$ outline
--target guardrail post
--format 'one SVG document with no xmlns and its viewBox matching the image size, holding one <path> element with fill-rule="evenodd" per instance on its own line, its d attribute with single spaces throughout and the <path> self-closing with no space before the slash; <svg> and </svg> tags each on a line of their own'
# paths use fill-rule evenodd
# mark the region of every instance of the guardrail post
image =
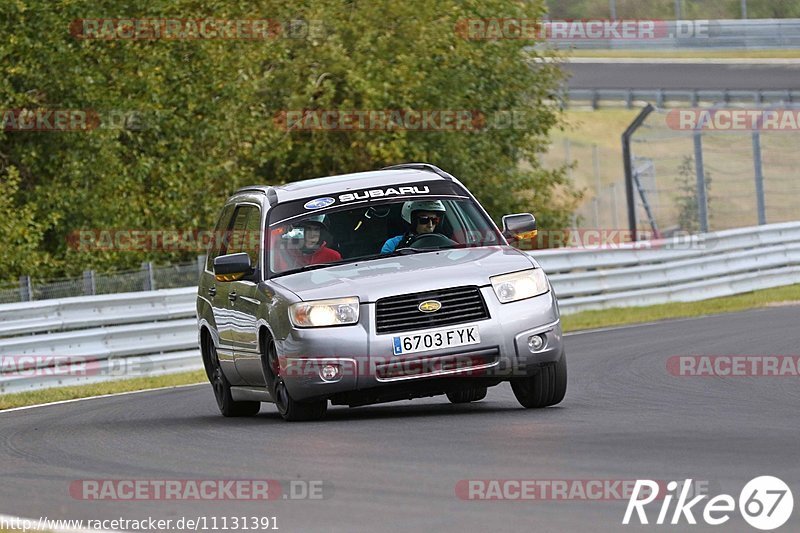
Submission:
<svg viewBox="0 0 800 533">
<path fill-rule="evenodd" d="M 83 288 L 84 295 L 96 295 L 96 284 L 95 271 L 93 270 L 83 271 L 83 282 L 84 290 Z"/>
<path fill-rule="evenodd" d="M 700 232 L 705 233 L 709 232 L 708 225 L 708 209 L 706 189 L 706 184 L 704 170 L 702 142 L 702 133 L 696 132 L 694 136 L 695 166 L 697 183 L 698 220 L 699 219 Z"/>
<path fill-rule="evenodd" d="M 145 262 L 141 264 L 144 278 L 143 289 L 144 291 L 148 291 L 155 290 L 155 282 L 154 277 L 153 266 L 152 262 Z"/>
<path fill-rule="evenodd" d="M 754 162 L 755 180 L 758 220 L 758 225 L 766 225 L 765 202 L 765 196 L 763 178 L 760 133 L 756 130 L 752 135 L 753 156 Z"/>
<path fill-rule="evenodd" d="M 19 281 L 19 285 L 20 301 L 33 301 L 33 293 L 32 284 L 30 276 L 20 276 Z"/>
<path fill-rule="evenodd" d="M 599 98 L 598 91 L 593 89 L 592 94 L 591 105 L 593 110 L 597 110 L 598 108 L 599 102 Z"/>
<path fill-rule="evenodd" d="M 628 109 L 632 109 L 633 107 L 633 91 L 632 89 L 628 89 L 626 93 L 626 108 Z"/>
<path fill-rule="evenodd" d="M 699 102 L 699 98 L 698 91 L 699 90 L 695 89 L 691 92 L 691 106 L 693 107 L 697 107 Z"/>
</svg>

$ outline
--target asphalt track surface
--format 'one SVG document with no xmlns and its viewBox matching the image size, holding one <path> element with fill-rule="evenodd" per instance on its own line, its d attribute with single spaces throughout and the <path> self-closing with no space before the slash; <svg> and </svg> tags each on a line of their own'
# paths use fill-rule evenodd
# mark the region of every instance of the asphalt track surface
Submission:
<svg viewBox="0 0 800 533">
<path fill-rule="evenodd" d="M 712 494 L 727 493 L 737 497 L 747 480 L 762 475 L 777 475 L 793 488 L 796 506 L 792 518 L 780 531 L 797 531 L 800 524 L 800 390 L 797 377 L 676 377 L 666 371 L 666 359 L 675 354 L 798 354 L 800 307 L 791 306 L 567 336 L 570 387 L 562 405 L 538 411 L 520 409 L 507 383 L 491 389 L 486 400 L 465 406 L 450 405 L 444 397 L 352 409 L 332 408 L 326 421 L 302 424 L 282 423 L 273 406 L 265 404 L 260 415 L 251 419 L 225 419 L 218 414 L 209 384 L 0 413 L 0 513 L 36 518 L 169 518 L 205 516 L 277 516 L 280 531 L 654 531 L 656 526 L 621 526 L 626 501 L 464 501 L 455 495 L 456 482 L 467 479 L 693 479 L 707 481 Z M 68 487 L 76 479 L 234 479 L 323 480 L 334 487 L 323 500 L 231 501 L 87 501 L 71 498 Z M 736 511 L 726 526 L 666 526 L 669 531 L 753 531 Z M 648 508 L 651 522 L 659 511 Z"/>
<path fill-rule="evenodd" d="M 571 77 L 566 84 L 572 89 L 643 89 L 752 90 L 784 90 L 800 88 L 800 65 L 784 65 L 749 63 L 743 64 L 694 64 L 664 63 L 652 64 L 608 62 L 610 63 L 566 63 L 563 68 Z"/>
</svg>

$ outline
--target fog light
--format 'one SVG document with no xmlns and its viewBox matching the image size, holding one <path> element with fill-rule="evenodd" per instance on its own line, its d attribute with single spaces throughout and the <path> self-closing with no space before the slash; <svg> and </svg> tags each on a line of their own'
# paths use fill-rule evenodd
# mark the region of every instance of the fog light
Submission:
<svg viewBox="0 0 800 533">
<path fill-rule="evenodd" d="M 540 335 L 533 335 L 528 338 L 528 345 L 531 352 L 536 352 L 542 349 L 545 343 L 544 338 Z"/>
<path fill-rule="evenodd" d="M 339 374 L 339 367 L 336 365 L 330 364 L 326 364 L 322 366 L 320 373 L 321 377 L 325 380 L 332 380 L 336 378 Z"/>
</svg>

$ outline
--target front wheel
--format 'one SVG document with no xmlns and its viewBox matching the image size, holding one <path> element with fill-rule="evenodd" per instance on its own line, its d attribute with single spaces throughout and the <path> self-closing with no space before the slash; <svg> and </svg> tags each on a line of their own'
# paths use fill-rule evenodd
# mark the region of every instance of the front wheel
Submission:
<svg viewBox="0 0 800 533">
<path fill-rule="evenodd" d="M 275 343 L 272 339 L 264 339 L 264 369 L 267 386 L 279 413 L 284 420 L 291 421 L 307 421 L 323 419 L 327 411 L 327 400 L 320 400 L 305 402 L 296 401 L 291 396 L 281 375 L 281 367 Z"/>
<path fill-rule="evenodd" d="M 535 375 L 512 379 L 511 386 L 516 398 L 524 408 L 541 408 L 558 404 L 563 400 L 567 386 L 567 367 L 566 356 L 563 352 L 558 362 L 543 365 L 539 372 Z"/>
<path fill-rule="evenodd" d="M 327 400 L 321 400 L 301 402 L 294 400 L 287 389 L 284 381 L 282 377 L 278 376 L 275 383 L 275 401 L 278 411 L 284 420 L 289 421 L 310 421 L 323 419 L 327 411 Z"/>
</svg>

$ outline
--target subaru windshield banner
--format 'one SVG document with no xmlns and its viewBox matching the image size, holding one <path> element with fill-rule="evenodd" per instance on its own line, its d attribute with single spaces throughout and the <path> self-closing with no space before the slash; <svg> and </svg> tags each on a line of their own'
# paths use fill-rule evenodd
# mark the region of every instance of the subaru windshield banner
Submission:
<svg viewBox="0 0 800 533">
<path fill-rule="evenodd" d="M 345 207 L 352 207 L 363 204 L 391 201 L 405 201 L 411 199 L 422 199 L 430 197 L 460 199 L 469 199 L 468 193 L 458 184 L 450 181 L 441 180 L 436 181 L 378 186 L 357 190 L 346 190 L 279 204 L 270 210 L 270 227 L 314 212 L 318 213 Z"/>
</svg>

